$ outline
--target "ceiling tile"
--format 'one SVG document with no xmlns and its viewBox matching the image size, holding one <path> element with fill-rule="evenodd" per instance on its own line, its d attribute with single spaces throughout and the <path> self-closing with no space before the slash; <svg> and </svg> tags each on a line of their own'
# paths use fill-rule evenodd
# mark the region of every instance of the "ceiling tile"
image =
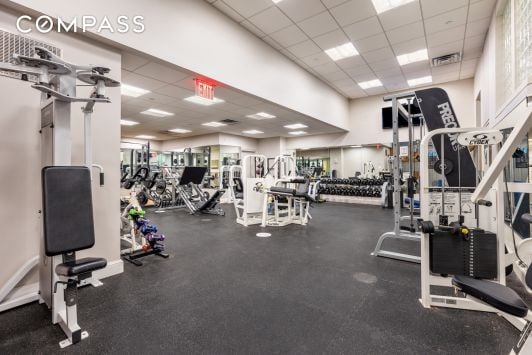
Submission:
<svg viewBox="0 0 532 355">
<path fill-rule="evenodd" d="M 385 12 L 380 14 L 379 18 L 385 31 L 387 31 L 408 24 L 413 23 L 422 19 L 419 2 L 415 1 L 402 6 L 397 7 Z"/>
<path fill-rule="evenodd" d="M 456 41 L 442 45 L 434 47 L 429 47 L 428 50 L 429 54 L 429 58 L 433 58 L 438 56 L 450 54 L 456 52 L 461 52 L 463 48 L 463 40 L 458 40 L 460 41 Z"/>
<path fill-rule="evenodd" d="M 288 47 L 295 44 L 308 40 L 308 38 L 296 25 L 292 25 L 270 35 L 273 39 L 284 47 Z"/>
<path fill-rule="evenodd" d="M 440 75 L 450 73 L 454 73 L 459 72 L 461 63 L 453 63 L 455 64 L 450 64 L 432 68 L 432 71 L 433 75 Z"/>
<path fill-rule="evenodd" d="M 392 49 L 393 48 L 396 55 L 400 55 L 427 48 L 426 42 L 425 41 L 425 37 L 418 37 L 418 38 L 403 42 L 392 45 Z"/>
<path fill-rule="evenodd" d="M 122 68 L 130 71 L 134 71 L 136 69 L 150 62 L 150 60 L 137 55 L 126 52 L 122 52 Z"/>
<path fill-rule="evenodd" d="M 335 30 L 328 33 L 314 38 L 314 42 L 324 50 L 326 50 L 350 42 L 350 39 L 345 35 L 343 31 L 339 30 Z"/>
<path fill-rule="evenodd" d="M 271 0 L 223 0 L 223 1 L 242 16 L 247 18 L 255 14 L 272 6 L 273 4 Z"/>
<path fill-rule="evenodd" d="M 153 90 L 161 87 L 166 85 L 166 83 L 161 81 L 152 79 L 132 72 L 122 71 L 122 83 L 135 86 L 147 90 Z"/>
<path fill-rule="evenodd" d="M 468 37 L 474 36 L 482 34 L 487 34 L 491 20 L 490 18 L 486 18 L 484 19 L 472 22 L 468 22 L 466 26 L 466 31 L 465 36 Z"/>
<path fill-rule="evenodd" d="M 168 83 L 173 83 L 181 80 L 190 75 L 179 71 L 172 69 L 167 66 L 162 65 L 154 62 L 151 62 L 135 70 L 135 73 Z"/>
<path fill-rule="evenodd" d="M 468 60 L 477 58 L 481 57 L 482 53 L 482 47 L 478 47 L 474 48 L 470 47 L 465 47 L 462 60 Z"/>
<path fill-rule="evenodd" d="M 341 69 L 333 62 L 330 62 L 323 65 L 317 66 L 314 67 L 314 70 L 318 73 L 324 75 L 337 72 Z"/>
<path fill-rule="evenodd" d="M 280 30 L 292 24 L 292 21 L 285 15 L 276 7 L 272 7 L 260 13 L 249 18 L 249 21 L 266 34 L 269 34 Z"/>
<path fill-rule="evenodd" d="M 261 39 L 270 45 L 274 48 L 278 50 L 282 49 L 283 47 L 283 46 L 279 44 L 279 43 L 269 36 L 266 36 Z"/>
<path fill-rule="evenodd" d="M 265 36 L 266 36 L 266 34 L 256 26 L 254 24 L 247 20 L 244 21 L 240 23 L 240 24 L 247 29 L 252 33 L 261 38 Z"/>
<path fill-rule="evenodd" d="M 364 59 L 360 56 L 354 56 L 337 61 L 336 64 L 343 69 L 348 69 L 363 65 L 365 65 Z"/>
<path fill-rule="evenodd" d="M 328 11 L 326 11 L 321 13 L 303 21 L 298 23 L 299 27 L 308 35 L 312 38 L 331 31 L 338 29 L 338 26 Z"/>
<path fill-rule="evenodd" d="M 368 19 L 346 26 L 343 28 L 347 35 L 354 41 L 361 39 L 366 38 L 373 35 L 378 34 L 383 32 L 382 28 L 377 17 L 375 16 Z"/>
<path fill-rule="evenodd" d="M 458 8 L 468 5 L 469 0 L 447 0 L 443 1 L 425 0 L 421 0 L 421 6 L 423 13 L 424 18 L 429 18 L 442 13 Z"/>
<path fill-rule="evenodd" d="M 365 53 L 374 50 L 386 47 L 388 46 L 388 41 L 384 33 L 379 33 L 379 34 L 368 37 L 354 42 L 354 44 L 359 53 Z"/>
<path fill-rule="evenodd" d="M 376 15 L 376 12 L 372 3 L 371 0 L 351 0 L 331 9 L 330 12 L 341 26 L 345 26 L 362 20 Z"/>
<path fill-rule="evenodd" d="M 427 40 L 429 46 L 433 47 L 445 44 L 454 41 L 458 38 L 463 38 L 465 34 L 465 30 L 466 26 L 461 24 L 460 26 L 454 27 L 447 30 L 429 34 L 428 33 Z"/>
<path fill-rule="evenodd" d="M 470 4 L 468 17 L 468 21 L 475 21 L 486 18 L 491 18 L 496 4 L 496 0 L 483 0 L 478 2 Z"/>
<path fill-rule="evenodd" d="M 369 66 L 365 65 L 363 65 L 345 70 L 346 73 L 351 77 L 355 77 L 363 75 L 373 75 L 373 71 L 372 70 Z"/>
<path fill-rule="evenodd" d="M 305 19 L 309 18 L 326 10 L 325 6 L 324 6 L 320 0 L 292 0 L 288 1 L 282 1 L 276 5 L 289 17 L 295 22 L 299 22 Z"/>
<path fill-rule="evenodd" d="M 425 29 L 427 34 L 430 34 L 442 31 L 446 31 L 454 27 L 466 24 L 467 12 L 468 6 L 457 9 L 435 16 L 425 20 Z"/>
<path fill-rule="evenodd" d="M 386 34 L 391 44 L 399 43 L 413 39 L 424 35 L 423 21 L 419 21 L 406 25 L 402 26 L 386 32 Z"/>
<path fill-rule="evenodd" d="M 323 51 L 315 44 L 315 43 L 309 40 L 308 40 L 287 48 L 289 51 L 293 53 L 296 57 L 301 58 L 306 57 L 310 55 L 318 53 Z"/>
<path fill-rule="evenodd" d="M 304 62 L 312 68 L 326 64 L 331 62 L 331 60 L 329 56 L 322 52 L 319 53 L 315 54 L 314 54 L 304 58 L 301 60 Z"/>
<path fill-rule="evenodd" d="M 389 59 L 394 59 L 395 57 L 394 53 L 393 52 L 390 47 L 385 47 L 380 49 L 369 52 L 362 54 L 362 55 L 366 60 L 369 63 L 376 61 L 384 60 Z"/>
<path fill-rule="evenodd" d="M 401 68 L 398 65 L 397 67 L 393 67 L 379 71 L 375 71 L 376 76 L 381 79 L 386 78 L 391 78 L 401 76 L 403 75 Z"/>
<path fill-rule="evenodd" d="M 322 0 L 322 3 L 328 8 L 332 8 L 337 6 L 348 1 L 349 0 Z"/>
<path fill-rule="evenodd" d="M 426 61 L 413 63 L 406 65 L 402 66 L 401 68 L 405 75 L 410 79 L 414 77 L 416 77 L 409 74 L 423 72 L 428 74 L 426 75 L 430 75 L 431 68 L 428 60 Z"/>
<path fill-rule="evenodd" d="M 349 78 L 347 74 L 343 71 L 337 71 L 333 73 L 328 73 L 323 76 L 330 81 L 338 81 L 343 79 L 347 79 Z"/>
<path fill-rule="evenodd" d="M 370 65 L 373 70 L 377 72 L 382 71 L 393 68 L 400 68 L 396 58 L 391 58 L 384 60 L 371 62 Z"/>
<path fill-rule="evenodd" d="M 464 43 L 464 47 L 467 48 L 476 48 L 483 47 L 485 39 L 485 36 L 483 35 L 477 35 L 479 36 L 466 37 Z"/>
<path fill-rule="evenodd" d="M 155 92 L 163 95 L 177 99 L 183 99 L 191 95 L 193 95 L 193 92 L 177 86 L 173 85 L 166 85 L 155 90 Z"/>
<path fill-rule="evenodd" d="M 221 11 L 234 20 L 238 22 L 242 22 L 245 18 L 242 16 L 232 8 L 225 3 L 221 0 L 219 0 L 215 2 L 212 5 Z"/>
</svg>

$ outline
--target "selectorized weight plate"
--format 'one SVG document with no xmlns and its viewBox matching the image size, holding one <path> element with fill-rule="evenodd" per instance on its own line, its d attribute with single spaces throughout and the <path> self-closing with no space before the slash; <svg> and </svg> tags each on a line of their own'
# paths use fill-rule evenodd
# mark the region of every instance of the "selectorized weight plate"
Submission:
<svg viewBox="0 0 532 355">
<path fill-rule="evenodd" d="M 434 169 L 438 174 L 442 174 L 443 170 L 445 174 L 446 175 L 450 174 L 453 170 L 454 166 L 453 162 L 447 159 L 444 159 L 443 164 L 442 164 L 441 160 L 437 160 L 434 164 Z"/>
</svg>

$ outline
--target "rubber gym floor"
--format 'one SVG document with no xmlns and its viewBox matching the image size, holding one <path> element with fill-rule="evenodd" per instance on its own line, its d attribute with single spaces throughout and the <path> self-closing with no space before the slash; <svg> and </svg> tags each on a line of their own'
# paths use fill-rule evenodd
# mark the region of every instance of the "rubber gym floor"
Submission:
<svg viewBox="0 0 532 355">
<path fill-rule="evenodd" d="M 226 216 L 191 216 L 183 211 L 171 211 L 160 214 L 150 213 L 149 217 L 167 237 L 166 245 L 171 257 L 164 259 L 152 256 L 145 259 L 142 268 L 125 262 L 125 273 L 104 280 L 101 288 L 86 287 L 79 291 L 78 316 L 80 324 L 91 336 L 79 344 L 61 351 L 57 343 L 65 337 L 59 327 L 51 325 L 50 314 L 44 306 L 35 303 L 0 314 L 0 354 L 33 353 L 60 353 L 207 354 L 430 354 L 507 354 L 518 339 L 518 331 L 497 315 L 447 309 L 423 309 L 419 302 L 420 290 L 419 265 L 370 256 L 379 235 L 392 229 L 392 211 L 374 207 L 325 203 L 311 209 L 313 218 L 307 227 L 293 225 L 281 228 L 268 228 L 272 238 L 259 238 L 254 235 L 262 230 L 259 226 L 245 227 L 236 224 L 232 205 L 225 205 Z M 417 245 L 402 241 L 400 247 L 416 251 Z"/>
</svg>

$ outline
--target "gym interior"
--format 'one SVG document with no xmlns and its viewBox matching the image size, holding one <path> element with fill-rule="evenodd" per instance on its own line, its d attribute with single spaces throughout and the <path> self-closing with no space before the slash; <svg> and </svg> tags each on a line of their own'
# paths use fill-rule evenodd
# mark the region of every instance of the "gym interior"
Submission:
<svg viewBox="0 0 532 355">
<path fill-rule="evenodd" d="M 154 0 L 76 1 L 0 0 L 0 128 L 7 135 L 0 140 L 2 219 L 12 227 L 3 233 L 0 259 L 0 354 L 66 353 L 271 354 L 532 354 L 532 272 L 530 135 L 532 131 L 532 0 Z"/>
</svg>

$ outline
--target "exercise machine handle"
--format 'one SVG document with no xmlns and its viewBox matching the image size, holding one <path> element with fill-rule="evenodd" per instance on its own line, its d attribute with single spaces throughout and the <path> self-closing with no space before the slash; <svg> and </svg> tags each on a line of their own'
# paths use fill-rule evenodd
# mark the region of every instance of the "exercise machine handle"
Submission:
<svg viewBox="0 0 532 355">
<path fill-rule="evenodd" d="M 527 213 L 521 216 L 521 220 L 524 222 L 531 224 L 532 224 L 532 215 Z"/>
<path fill-rule="evenodd" d="M 99 174 L 100 186 L 104 186 L 105 179 L 104 177 L 104 173 L 102 172 Z"/>
<path fill-rule="evenodd" d="M 492 202 L 487 200 L 485 200 L 481 199 L 477 201 L 477 204 L 480 205 L 490 207 L 492 206 Z"/>
</svg>

